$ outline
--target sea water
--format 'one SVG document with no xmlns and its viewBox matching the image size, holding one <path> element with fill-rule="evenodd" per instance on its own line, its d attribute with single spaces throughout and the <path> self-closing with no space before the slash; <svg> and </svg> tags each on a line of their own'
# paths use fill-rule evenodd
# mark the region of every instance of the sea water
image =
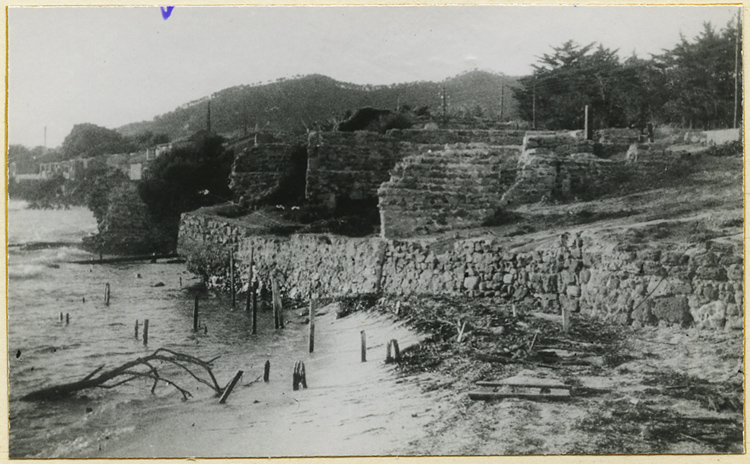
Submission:
<svg viewBox="0 0 750 464">
<path fill-rule="evenodd" d="M 212 365 L 222 387 L 239 368 L 253 376 L 262 370 L 267 353 L 287 350 L 289 338 L 298 337 L 301 330 L 273 331 L 271 318 L 262 313 L 259 319 L 259 335 L 251 336 L 251 320 L 240 300 L 234 309 L 226 294 L 203 293 L 200 297 L 200 331 L 193 333 L 194 294 L 184 288 L 197 280 L 180 263 L 144 262 L 113 264 L 75 264 L 70 261 L 97 258 L 78 247 L 84 236 L 97 230 L 92 213 L 83 207 L 64 210 L 29 210 L 23 202 L 11 201 L 8 208 L 8 333 L 10 452 L 11 458 L 93 457 L 109 440 L 122 439 L 137 428 L 143 412 L 160 408 L 160 415 L 168 420 L 171 408 L 179 408 L 183 395 L 162 382 L 151 394 L 152 381 L 139 379 L 111 389 L 91 389 L 61 400 L 28 402 L 19 400 L 26 394 L 47 387 L 79 380 L 101 366 L 106 370 L 164 347 L 207 360 L 221 355 Z M 214 392 L 182 372 L 176 372 L 165 366 L 162 374 L 173 379 L 193 394 L 191 401 L 205 401 L 206 407 L 212 407 Z M 142 336 L 144 319 L 149 319 L 149 346 L 144 346 Z M 105 285 L 110 284 L 110 304 L 104 303 Z M 136 319 L 139 324 L 139 335 L 135 337 Z"/>
</svg>

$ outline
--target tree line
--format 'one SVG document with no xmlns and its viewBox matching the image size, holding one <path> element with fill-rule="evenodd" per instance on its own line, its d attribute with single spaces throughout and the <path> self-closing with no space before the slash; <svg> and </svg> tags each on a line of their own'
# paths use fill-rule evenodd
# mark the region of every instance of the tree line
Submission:
<svg viewBox="0 0 750 464">
<path fill-rule="evenodd" d="M 703 31 L 690 41 L 682 35 L 680 42 L 673 48 L 645 59 L 633 55 L 621 61 L 617 51 L 596 43 L 581 45 L 570 40 L 552 49 L 552 53 L 544 54 L 533 67 L 533 74 L 519 79 L 520 87 L 513 90 L 522 118 L 533 123 L 536 127 L 548 129 L 579 129 L 583 127 L 584 108 L 587 104 L 593 115 L 594 127 L 644 127 L 648 122 L 700 129 L 710 129 L 736 127 L 742 114 L 735 102 L 741 102 L 742 67 L 741 58 L 741 34 L 738 21 L 732 20 L 718 32 L 711 23 L 704 23 Z"/>
</svg>

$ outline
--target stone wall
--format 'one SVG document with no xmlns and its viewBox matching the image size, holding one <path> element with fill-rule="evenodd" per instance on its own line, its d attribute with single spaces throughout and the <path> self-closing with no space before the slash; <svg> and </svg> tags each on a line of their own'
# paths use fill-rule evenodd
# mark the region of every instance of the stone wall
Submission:
<svg viewBox="0 0 750 464">
<path fill-rule="evenodd" d="M 521 145 L 524 137 L 525 131 L 504 130 L 442 130 L 438 129 L 434 130 L 406 129 L 407 130 L 393 129 L 386 134 L 401 141 L 417 144 L 440 144 L 438 145 L 465 143 L 481 143 L 489 145 Z"/>
<path fill-rule="evenodd" d="M 314 132 L 310 134 L 308 142 L 308 163 L 305 198 L 309 203 L 321 205 L 333 209 L 341 199 L 376 199 L 378 186 L 389 178 L 389 170 L 406 155 L 397 139 L 366 131 L 356 132 Z"/>
<path fill-rule="evenodd" d="M 265 286 L 275 272 L 285 294 L 291 297 L 303 297 L 312 291 L 331 296 L 381 292 L 389 294 L 458 294 L 511 299 L 526 307 L 556 313 L 563 307 L 619 324 L 640 324 L 695 325 L 702 328 L 742 328 L 743 266 L 741 242 L 709 242 L 699 245 L 644 244 L 623 246 L 590 232 L 577 233 L 570 231 L 554 237 L 539 238 L 522 246 L 511 246 L 494 237 L 441 242 L 430 240 L 401 241 L 378 238 L 349 238 L 327 235 L 298 235 L 289 237 L 251 236 L 226 220 L 192 218 L 189 214 L 183 219 L 179 252 L 186 257 L 192 271 L 205 275 L 214 286 L 227 285 L 228 250 L 236 250 L 237 274 L 236 288 L 246 285 L 251 248 L 256 262 L 256 275 Z"/>
<path fill-rule="evenodd" d="M 503 192 L 514 182 L 517 159 L 520 153 L 520 147 L 459 146 L 407 156 L 392 169 L 390 180 L 382 184 L 378 191 L 381 220 L 381 236 L 389 238 L 401 238 L 429 234 L 442 231 L 481 226 L 497 209 Z"/>
<path fill-rule="evenodd" d="M 258 198 L 277 189 L 281 180 L 293 170 L 291 155 L 292 145 L 284 143 L 271 143 L 251 146 L 235 155 L 235 159 L 230 176 L 230 188 L 238 200 L 242 198 L 251 199 Z"/>
<path fill-rule="evenodd" d="M 526 203 L 533 203 L 546 199 L 592 199 L 607 193 L 627 179 L 637 178 L 644 183 L 662 178 L 665 174 L 680 170 L 687 165 L 681 154 L 659 150 L 641 151 L 637 161 L 603 159 L 586 150 L 593 150 L 595 146 L 591 142 L 581 141 L 567 135 L 529 133 L 524 140 L 524 151 L 519 159 L 515 184 L 504 194 L 500 203 L 507 208 Z"/>
</svg>

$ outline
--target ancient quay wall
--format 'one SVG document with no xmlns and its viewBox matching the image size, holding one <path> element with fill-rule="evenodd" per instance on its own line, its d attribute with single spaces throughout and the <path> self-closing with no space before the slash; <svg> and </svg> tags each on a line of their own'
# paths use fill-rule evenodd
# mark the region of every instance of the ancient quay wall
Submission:
<svg viewBox="0 0 750 464">
<path fill-rule="evenodd" d="M 425 240 L 396 241 L 379 238 L 349 238 L 327 235 L 259 236 L 239 223 L 224 219 L 195 218 L 186 213 L 180 233 L 179 252 L 186 258 L 191 271 L 204 275 L 212 286 L 226 287 L 228 283 L 228 254 L 235 251 L 235 288 L 246 288 L 251 251 L 256 265 L 255 276 L 267 289 L 272 275 L 276 275 L 286 296 L 304 298 L 311 292 L 328 296 L 379 293 L 396 295 L 415 294 L 454 294 L 495 297 L 516 301 L 519 307 L 539 308 L 556 314 L 563 307 L 620 324 L 642 324 L 695 325 L 702 328 L 742 327 L 742 243 L 718 243 L 689 247 L 622 246 L 607 242 L 589 232 L 578 235 L 572 232 L 537 240 L 520 248 L 513 248 L 494 238 L 461 240 L 448 243 Z"/>
</svg>

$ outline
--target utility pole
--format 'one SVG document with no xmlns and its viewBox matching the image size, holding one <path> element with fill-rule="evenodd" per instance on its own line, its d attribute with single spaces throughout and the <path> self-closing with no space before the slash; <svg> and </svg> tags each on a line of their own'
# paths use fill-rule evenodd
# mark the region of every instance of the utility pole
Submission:
<svg viewBox="0 0 750 464">
<path fill-rule="evenodd" d="M 534 77 L 533 91 L 532 112 L 532 128 L 536 130 L 536 78 Z"/>
<path fill-rule="evenodd" d="M 740 12 L 738 12 L 737 17 L 737 31 L 735 51 L 735 60 L 734 83 L 734 92 L 735 96 L 734 101 L 734 118 L 733 127 L 736 128 L 738 127 L 738 108 L 739 104 L 738 81 L 739 59 L 739 42 L 741 31 L 740 16 Z"/>
<path fill-rule="evenodd" d="M 447 106 L 446 97 L 446 93 L 445 86 L 442 86 L 441 96 L 442 110 L 442 119 L 444 124 L 446 120 L 446 104 Z"/>
<path fill-rule="evenodd" d="M 504 115 L 504 95 L 505 85 L 503 82 L 501 89 L 501 94 L 500 113 L 500 119 L 502 122 Z"/>
<path fill-rule="evenodd" d="M 211 129 L 211 100 L 210 97 L 208 101 L 207 112 L 207 131 L 210 135 Z"/>
</svg>

